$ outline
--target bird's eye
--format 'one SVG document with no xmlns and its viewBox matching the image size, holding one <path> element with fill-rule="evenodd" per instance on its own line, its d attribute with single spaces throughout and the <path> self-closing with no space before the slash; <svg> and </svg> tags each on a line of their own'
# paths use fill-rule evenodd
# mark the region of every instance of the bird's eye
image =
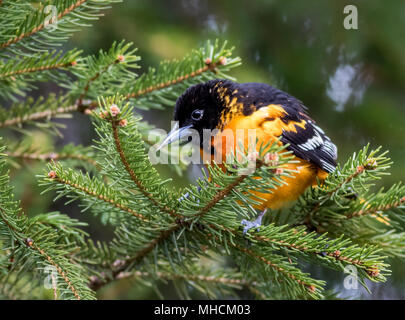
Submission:
<svg viewBox="0 0 405 320">
<path fill-rule="evenodd" d="M 197 109 L 193 111 L 191 115 L 192 120 L 193 120 L 197 121 L 202 119 L 204 112 L 204 110 Z"/>
</svg>

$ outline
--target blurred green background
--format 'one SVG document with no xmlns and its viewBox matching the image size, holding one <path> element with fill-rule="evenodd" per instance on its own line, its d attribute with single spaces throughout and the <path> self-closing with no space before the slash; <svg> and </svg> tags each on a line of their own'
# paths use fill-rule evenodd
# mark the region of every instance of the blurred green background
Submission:
<svg viewBox="0 0 405 320">
<path fill-rule="evenodd" d="M 243 64 L 231 73 L 241 82 L 266 82 L 288 92 L 303 101 L 312 116 L 338 146 L 340 162 L 344 162 L 348 156 L 370 142 L 372 147 L 382 146 L 389 151 L 394 164 L 391 170 L 392 175 L 385 178 L 380 184 L 388 186 L 397 181 L 405 181 L 405 4 L 404 0 L 378 1 L 305 1 L 300 0 L 280 1 L 264 0 L 248 1 L 226 0 L 134 0 L 115 5 L 105 16 L 92 27 L 76 34 L 66 46 L 83 49 L 87 54 L 96 53 L 100 48 L 108 49 L 114 40 L 125 39 L 134 42 L 142 59 L 140 73 L 149 66 L 155 66 L 163 59 L 179 58 L 194 48 L 204 44 L 207 39 L 227 39 L 236 49 L 235 53 L 242 58 Z M 371 299 L 405 298 L 404 283 L 405 272 L 403 262 L 396 260 L 393 267 L 393 275 L 386 284 L 370 285 L 372 295 L 361 289 L 348 291 L 343 290 L 344 275 L 321 269 L 307 269 L 316 277 L 329 279 L 329 287 L 342 292 L 340 296 Z M 75 115 L 73 120 L 64 121 L 68 126 L 60 145 L 71 141 L 88 145 L 94 137 L 91 125 L 84 115 Z M 99 295 L 103 298 L 158 298 L 151 288 L 131 287 L 130 283 L 123 281 L 105 288 Z M 23 205 L 39 211 L 49 204 L 48 199 L 34 200 L 29 196 L 32 190 L 27 178 L 13 180 L 26 182 L 18 188 Z M 169 129 L 173 109 L 162 111 L 148 111 L 142 113 L 146 120 L 160 128 Z M 344 15 L 343 8 L 348 4 L 356 5 L 358 10 L 358 30 L 346 30 L 343 26 Z M 87 215 L 80 215 L 80 219 L 90 222 L 89 232 L 98 238 L 108 239 L 111 233 Z M 169 171 L 177 185 L 192 182 L 196 171 L 190 168 L 188 176 L 178 177 Z M 51 207 L 66 213 L 79 211 L 75 205 L 64 207 L 61 201 Z M 161 290 L 170 298 L 177 297 L 169 285 Z M 27 204 L 23 199 L 32 199 Z"/>
</svg>

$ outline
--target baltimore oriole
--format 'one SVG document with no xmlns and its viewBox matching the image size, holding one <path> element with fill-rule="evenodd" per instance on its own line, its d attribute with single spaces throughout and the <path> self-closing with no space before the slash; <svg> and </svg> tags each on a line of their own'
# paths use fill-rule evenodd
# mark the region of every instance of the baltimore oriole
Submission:
<svg viewBox="0 0 405 320">
<path fill-rule="evenodd" d="M 262 143 L 275 142 L 288 145 L 287 149 L 292 151 L 297 162 L 289 164 L 285 167 L 296 171 L 293 176 L 284 178 L 286 184 L 281 186 L 269 193 L 256 193 L 260 198 L 265 199 L 255 208 L 263 211 L 254 222 L 243 220 L 242 223 L 245 227 L 244 232 L 251 228 L 260 226 L 262 217 L 267 209 L 278 209 L 297 199 L 309 186 L 317 184 L 317 177 L 321 182 L 336 168 L 337 148 L 325 134 L 307 114 L 307 109 L 300 100 L 284 92 L 269 85 L 260 83 L 237 83 L 227 80 L 216 79 L 189 87 L 177 100 L 174 115 L 174 120 L 178 121 L 178 127 L 173 129 L 168 135 L 159 148 L 176 140 L 181 139 L 190 134 L 190 129 L 195 129 L 200 137 L 201 154 L 208 151 L 203 149 L 203 130 L 206 129 L 223 131 L 229 129 L 234 131 L 238 129 L 256 129 L 257 147 Z M 215 150 L 218 146 L 214 144 L 208 152 L 221 151 L 225 162 L 226 155 L 224 150 Z M 249 140 L 245 139 L 245 149 Z M 225 148 L 222 142 L 220 148 Z"/>
</svg>

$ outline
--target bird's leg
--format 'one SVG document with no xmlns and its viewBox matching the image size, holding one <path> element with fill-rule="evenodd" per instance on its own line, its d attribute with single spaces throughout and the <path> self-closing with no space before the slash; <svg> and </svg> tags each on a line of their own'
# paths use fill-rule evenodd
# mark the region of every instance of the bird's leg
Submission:
<svg viewBox="0 0 405 320">
<path fill-rule="evenodd" d="M 257 231 L 259 231 L 262 221 L 262 219 L 267 210 L 268 209 L 265 209 L 261 212 L 260 212 L 256 219 L 254 221 L 250 221 L 243 219 L 240 223 L 244 226 L 243 230 L 243 234 L 246 234 L 248 230 L 253 229 L 251 228 L 256 228 Z"/>
</svg>

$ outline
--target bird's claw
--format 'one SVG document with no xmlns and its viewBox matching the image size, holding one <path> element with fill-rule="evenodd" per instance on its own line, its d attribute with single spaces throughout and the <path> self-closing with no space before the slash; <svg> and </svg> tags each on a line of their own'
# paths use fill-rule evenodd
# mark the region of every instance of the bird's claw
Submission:
<svg viewBox="0 0 405 320">
<path fill-rule="evenodd" d="M 255 227 L 257 232 L 261 230 L 260 229 L 262 223 L 262 219 L 267 210 L 263 210 L 254 221 L 249 221 L 245 219 L 244 218 L 241 222 L 241 225 L 244 226 L 243 230 L 243 234 L 246 235 L 247 231 Z"/>
<path fill-rule="evenodd" d="M 243 231 L 244 236 L 247 232 L 249 230 L 253 228 L 256 228 L 256 231 L 258 231 L 260 230 L 261 222 L 257 222 L 257 220 L 253 221 L 249 221 L 244 219 L 241 222 L 241 224 L 244 226 Z"/>
</svg>

